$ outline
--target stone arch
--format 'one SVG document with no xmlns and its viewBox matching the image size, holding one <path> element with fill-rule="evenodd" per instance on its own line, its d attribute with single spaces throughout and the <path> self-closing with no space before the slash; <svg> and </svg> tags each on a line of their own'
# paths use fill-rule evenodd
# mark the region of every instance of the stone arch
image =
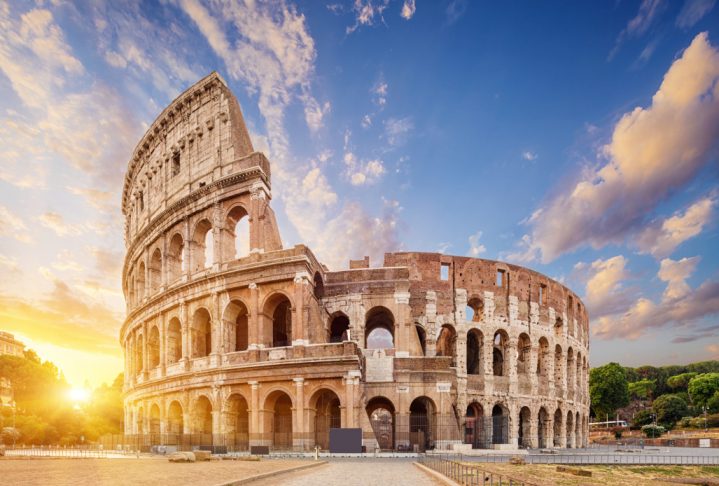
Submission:
<svg viewBox="0 0 719 486">
<path fill-rule="evenodd" d="M 540 407 L 538 414 L 537 430 L 538 438 L 538 444 L 537 444 L 539 448 L 545 448 L 549 446 L 547 443 L 547 438 L 549 434 L 549 423 L 550 425 L 549 415 L 547 411 L 544 407 Z"/>
<path fill-rule="evenodd" d="M 249 339 L 249 315 L 248 308 L 242 300 L 238 299 L 232 299 L 226 306 L 223 313 L 223 319 L 226 334 L 225 341 L 227 344 L 226 352 L 230 352 L 243 351 L 248 349 Z"/>
<path fill-rule="evenodd" d="M 211 400 L 205 395 L 201 393 L 195 400 L 192 407 L 191 420 L 191 427 L 194 434 L 199 434 L 201 443 L 204 445 L 212 445 L 213 422 L 212 417 L 213 408 Z"/>
<path fill-rule="evenodd" d="M 484 303 L 482 299 L 478 296 L 474 295 L 468 300 L 466 310 L 465 312 L 466 316 L 466 320 L 472 322 L 482 322 L 484 315 Z"/>
<path fill-rule="evenodd" d="M 159 406 L 155 403 L 150 407 L 149 426 L 149 433 L 153 435 L 160 435 L 161 431 L 160 425 L 161 421 L 161 417 L 160 410 Z"/>
<path fill-rule="evenodd" d="M 366 314 L 365 323 L 365 349 L 385 349 L 394 347 L 394 332 L 395 322 L 394 317 L 391 311 L 385 307 L 381 306 L 372 307 Z"/>
<path fill-rule="evenodd" d="M 244 206 L 240 204 L 235 204 L 227 213 L 225 220 L 225 232 L 228 237 L 223 244 L 225 251 L 224 260 L 229 261 L 245 257 L 250 254 L 250 238 L 249 215 Z"/>
<path fill-rule="evenodd" d="M 291 449 L 293 442 L 293 402 L 291 396 L 283 390 L 277 389 L 267 395 L 264 408 L 264 420 L 265 430 L 270 432 L 269 438 L 272 445 L 275 450 Z"/>
<path fill-rule="evenodd" d="M 348 316 L 339 310 L 330 316 L 329 333 L 329 338 L 328 342 L 333 343 L 340 343 L 349 339 L 349 332 L 350 322 Z"/>
<path fill-rule="evenodd" d="M 502 329 L 498 329 L 493 336 L 493 376 L 508 376 L 508 371 L 509 361 L 508 357 L 509 347 L 509 337 L 506 331 Z"/>
<path fill-rule="evenodd" d="M 423 326 L 417 323 L 414 325 L 419 345 L 419 351 L 421 352 L 421 356 L 427 356 L 427 347 L 426 349 L 427 343 L 426 332 Z"/>
<path fill-rule="evenodd" d="M 141 405 L 137 410 L 136 419 L 137 428 L 137 432 L 139 435 L 143 435 L 146 433 L 145 429 L 144 416 L 144 409 Z"/>
<path fill-rule="evenodd" d="M 144 370 L 144 362 L 143 343 L 144 337 L 142 333 L 137 333 L 135 339 L 135 363 L 136 365 L 135 370 L 137 376 Z"/>
<path fill-rule="evenodd" d="M 197 272 L 212 266 L 214 251 L 212 227 L 210 220 L 205 218 L 196 223 L 193 233 L 190 258 L 192 271 Z"/>
<path fill-rule="evenodd" d="M 433 401 L 429 398 L 425 396 L 421 396 L 414 399 L 410 405 L 410 427 L 409 432 L 410 448 L 413 450 L 416 446 L 419 451 L 423 452 L 426 450 L 434 448 L 436 428 L 435 419 L 436 407 Z"/>
<path fill-rule="evenodd" d="M 173 400 L 169 405 L 168 409 L 167 422 L 167 434 L 177 434 L 179 435 L 184 434 L 184 419 L 182 406 L 177 400 Z"/>
<path fill-rule="evenodd" d="M 313 432 L 315 445 L 320 447 L 320 449 L 325 450 L 329 449 L 329 432 L 331 428 L 341 428 L 341 402 L 339 396 L 334 391 L 327 388 L 320 388 L 311 397 L 309 403 L 309 415 L 310 419 L 309 430 Z"/>
<path fill-rule="evenodd" d="M 159 248 L 155 248 L 150 259 L 149 272 L 150 295 L 153 295 L 160 291 L 162 283 L 162 256 Z"/>
<path fill-rule="evenodd" d="M 212 333 L 212 324 L 210 312 L 205 307 L 200 307 L 193 313 L 191 328 L 191 357 L 194 358 L 207 356 L 213 352 Z"/>
<path fill-rule="evenodd" d="M 236 451 L 243 450 L 247 450 L 249 443 L 249 410 L 248 403 L 245 397 L 239 393 L 235 392 L 230 395 L 225 402 L 224 411 L 224 424 L 226 436 L 225 445 Z"/>
<path fill-rule="evenodd" d="M 390 450 L 394 449 L 395 432 L 395 407 L 391 400 L 383 396 L 376 396 L 369 400 L 365 408 L 379 448 L 385 450 Z"/>
<path fill-rule="evenodd" d="M 167 262 L 168 282 L 173 282 L 181 277 L 185 269 L 184 240 L 180 233 L 175 233 L 171 238 L 167 254 Z"/>
<path fill-rule="evenodd" d="M 539 340 L 538 352 L 537 361 L 537 374 L 540 378 L 540 385 L 546 385 L 548 377 L 548 363 L 550 359 L 549 350 L 549 343 L 546 337 L 541 337 Z"/>
<path fill-rule="evenodd" d="M 518 444 L 520 448 L 527 448 L 531 447 L 531 426 L 532 414 L 530 408 L 525 406 L 520 409 L 518 420 L 518 426 L 517 430 L 518 436 Z"/>
<path fill-rule="evenodd" d="M 574 387 L 575 367 L 575 362 L 574 353 L 572 347 L 569 347 L 567 352 L 566 365 L 567 396 L 568 399 L 572 400 L 574 399 L 575 385 Z"/>
<path fill-rule="evenodd" d="M 465 427 L 464 444 L 472 444 L 472 449 L 487 448 L 488 446 L 487 436 L 485 432 L 484 410 L 481 404 L 477 402 L 471 402 L 467 407 L 465 414 Z"/>
<path fill-rule="evenodd" d="M 466 345 L 466 357 L 467 375 L 479 375 L 483 374 L 483 352 L 483 333 L 477 329 L 470 329 L 467 334 Z"/>
<path fill-rule="evenodd" d="M 324 283 L 320 272 L 315 272 L 313 280 L 314 285 L 313 288 L 313 293 L 316 300 L 319 301 L 324 297 Z"/>
<path fill-rule="evenodd" d="M 495 404 L 492 410 L 492 444 L 508 444 L 510 439 L 509 435 L 511 423 L 509 409 L 502 403 L 500 402 Z"/>
<path fill-rule="evenodd" d="M 456 356 L 457 352 L 456 348 L 457 338 L 457 334 L 453 326 L 449 324 L 444 324 L 441 328 L 436 343 L 436 356 L 452 356 L 451 366 L 456 366 Z"/>
<path fill-rule="evenodd" d="M 166 358 L 167 364 L 177 363 L 182 357 L 182 327 L 178 318 L 174 317 L 170 319 L 167 330 L 166 343 Z"/>
<path fill-rule="evenodd" d="M 525 333 L 521 333 L 517 342 L 517 374 L 528 374 L 530 371 L 531 343 L 529 336 Z"/>
<path fill-rule="evenodd" d="M 561 440 L 562 430 L 563 416 L 561 408 L 557 408 L 554 414 L 553 423 L 553 447 L 561 447 Z"/>
<path fill-rule="evenodd" d="M 582 448 L 581 439 L 581 419 L 578 410 L 575 414 L 575 418 L 574 425 L 575 423 L 574 438 L 574 444 L 575 448 Z"/>
<path fill-rule="evenodd" d="M 568 410 L 566 417 L 566 448 L 574 448 L 574 420 L 572 412 Z"/>
<path fill-rule="evenodd" d="M 272 327 L 271 343 L 272 347 L 278 347 L 291 346 L 293 338 L 293 308 L 292 303 L 288 296 L 282 292 L 277 291 L 267 297 L 263 306 L 264 311 L 263 314 L 271 319 Z"/>
<path fill-rule="evenodd" d="M 148 353 L 149 367 L 152 369 L 160 366 L 160 335 L 158 327 L 159 326 L 153 325 L 150 330 L 148 334 L 148 341 L 147 345 Z"/>
<path fill-rule="evenodd" d="M 555 347 L 554 360 L 554 377 L 555 389 L 558 396 L 562 396 L 562 378 L 564 374 L 563 364 L 562 349 L 558 343 Z"/>
<path fill-rule="evenodd" d="M 146 294 L 145 291 L 145 275 L 146 269 L 145 264 L 142 260 L 138 266 L 135 285 L 136 285 L 136 301 L 138 304 L 142 302 Z"/>
</svg>

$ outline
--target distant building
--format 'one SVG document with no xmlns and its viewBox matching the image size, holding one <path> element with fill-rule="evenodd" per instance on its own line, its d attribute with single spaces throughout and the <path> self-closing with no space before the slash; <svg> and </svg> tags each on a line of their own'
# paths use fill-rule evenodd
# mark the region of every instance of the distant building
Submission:
<svg viewBox="0 0 719 486">
<path fill-rule="evenodd" d="M 0 355 L 7 355 L 20 356 L 20 357 L 24 355 L 24 347 L 25 347 L 23 343 L 15 339 L 14 335 L 8 332 L 0 331 Z"/>
</svg>

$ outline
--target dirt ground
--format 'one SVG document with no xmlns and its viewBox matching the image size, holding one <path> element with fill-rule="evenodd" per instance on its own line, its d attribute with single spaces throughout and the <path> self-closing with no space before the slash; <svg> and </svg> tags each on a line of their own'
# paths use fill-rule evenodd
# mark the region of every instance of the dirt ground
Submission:
<svg viewBox="0 0 719 486">
<path fill-rule="evenodd" d="M 215 485 L 255 475 L 296 466 L 309 464 L 309 461 L 295 460 L 265 460 L 253 462 L 245 461 L 220 461 L 172 464 L 165 458 L 113 459 L 48 459 L 44 458 L 14 459 L 0 459 L 0 483 L 9 485 L 22 486 L 40 485 L 47 486 L 93 485 L 109 486 L 120 485 L 150 485 L 155 486 L 170 484 L 174 486 L 191 485 Z"/>
<path fill-rule="evenodd" d="M 483 464 L 482 468 L 489 472 L 501 473 L 516 479 L 539 485 L 551 484 L 561 486 L 573 486 L 577 485 L 588 486 L 614 485 L 655 486 L 677 485 L 678 484 L 662 480 L 662 478 L 701 478 L 719 481 L 719 466 L 575 466 L 581 469 L 591 471 L 593 477 L 583 477 L 556 471 L 557 465 L 521 465 L 499 464 Z"/>
</svg>

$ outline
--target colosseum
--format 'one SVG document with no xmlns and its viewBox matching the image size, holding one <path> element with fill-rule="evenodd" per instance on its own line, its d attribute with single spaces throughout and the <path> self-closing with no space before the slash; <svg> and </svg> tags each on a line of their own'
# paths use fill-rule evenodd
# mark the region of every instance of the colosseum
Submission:
<svg viewBox="0 0 719 486">
<path fill-rule="evenodd" d="M 586 447 L 588 432 L 588 316 L 582 301 L 564 285 L 531 270 L 502 262 L 434 253 L 408 252 L 385 253 L 381 266 L 371 264 L 368 257 L 350 261 L 347 269 L 331 271 L 303 244 L 284 248 L 271 204 L 271 172 L 269 159 L 253 148 L 238 102 L 218 73 L 211 73 L 179 96 L 155 120 L 135 148 L 125 177 L 122 200 L 126 249 L 122 278 L 128 313 L 119 335 L 125 353 L 124 434 L 138 438 L 145 447 L 162 444 L 238 451 L 257 446 L 275 450 L 327 450 L 331 428 L 361 429 L 362 446 L 368 451 L 464 450 L 473 448 Z"/>
</svg>

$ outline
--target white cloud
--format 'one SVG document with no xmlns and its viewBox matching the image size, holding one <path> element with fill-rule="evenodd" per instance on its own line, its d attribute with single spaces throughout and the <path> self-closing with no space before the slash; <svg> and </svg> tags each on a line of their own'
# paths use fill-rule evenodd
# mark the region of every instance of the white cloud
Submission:
<svg viewBox="0 0 719 486">
<path fill-rule="evenodd" d="M 68 235 L 80 235 L 83 231 L 81 227 L 77 225 L 68 224 L 62 215 L 56 212 L 48 211 L 39 216 L 38 219 L 42 226 L 52 230 L 60 237 Z"/>
<path fill-rule="evenodd" d="M 361 26 L 371 26 L 378 22 L 384 23 L 383 12 L 388 7 L 389 0 L 381 0 L 377 1 L 373 0 L 354 0 L 352 10 L 355 17 L 355 24 L 346 28 L 346 33 L 350 34 L 357 30 Z"/>
<path fill-rule="evenodd" d="M 323 125 L 323 118 L 329 113 L 331 104 L 327 101 L 321 105 L 312 97 L 309 97 L 305 102 L 305 116 L 306 122 L 311 131 L 318 131 Z"/>
<path fill-rule="evenodd" d="M 716 0 L 686 0 L 676 20 L 676 24 L 679 28 L 686 29 L 690 28 L 714 8 Z"/>
<path fill-rule="evenodd" d="M 384 81 L 380 80 L 379 82 L 375 84 L 371 90 L 371 92 L 373 95 L 373 102 L 379 106 L 384 107 L 387 102 L 388 88 L 388 84 Z"/>
<path fill-rule="evenodd" d="M 20 216 L 17 215 L 10 211 L 7 207 L 0 205 L 0 237 L 11 237 L 19 241 L 27 243 L 33 241 L 27 232 L 27 227 Z"/>
<path fill-rule="evenodd" d="M 399 118 L 401 119 L 394 118 L 390 118 L 384 122 L 385 130 L 385 134 L 387 142 L 390 146 L 399 146 L 405 143 L 408 135 L 413 129 L 414 125 L 411 117 Z"/>
<path fill-rule="evenodd" d="M 587 170 L 570 189 L 557 195 L 532 215 L 527 222 L 533 227 L 531 235 L 525 242 L 526 254 L 540 254 L 545 263 L 586 243 L 598 248 L 610 243 L 620 242 L 642 230 L 647 215 L 671 192 L 687 184 L 710 159 L 719 139 L 719 52 L 710 45 L 705 32 L 696 36 L 691 44 L 669 69 L 648 108 L 638 107 L 624 115 L 614 128 L 611 141 L 603 147 L 600 156 L 607 161 L 598 168 Z"/>
<path fill-rule="evenodd" d="M 451 0 L 448 5 L 445 12 L 446 18 L 446 24 L 451 25 L 458 21 L 461 16 L 466 12 L 468 2 L 465 0 Z"/>
<path fill-rule="evenodd" d="M 410 20 L 416 12 L 416 7 L 415 0 L 404 0 L 400 14 L 403 19 Z"/>
<path fill-rule="evenodd" d="M 663 301 L 671 301 L 687 296 L 691 290 L 686 281 L 693 272 L 701 259 L 697 256 L 696 257 L 686 258 L 677 261 L 666 258 L 660 262 L 660 269 L 657 275 L 661 280 L 667 283 L 663 296 Z"/>
<path fill-rule="evenodd" d="M 469 237 L 468 240 L 470 246 L 468 254 L 469 256 L 476 257 L 486 252 L 486 248 L 480 241 L 482 235 L 482 231 L 479 231 Z"/>
<path fill-rule="evenodd" d="M 617 39 L 614 47 L 609 55 L 609 61 L 614 57 L 626 39 L 641 36 L 647 32 L 649 28 L 659 16 L 666 6 L 665 0 L 642 0 L 637 14 L 628 23 L 626 27 L 622 30 Z"/>
<path fill-rule="evenodd" d="M 537 154 L 531 151 L 526 151 L 522 152 L 522 158 L 528 161 L 533 161 L 537 159 Z"/>
<path fill-rule="evenodd" d="M 579 263 L 575 265 L 575 270 L 586 283 L 584 300 L 590 315 L 594 319 L 621 311 L 629 307 L 636 297 L 635 292 L 626 287 L 625 281 L 631 277 L 627 268 L 628 261 L 622 254 L 604 260 L 598 259 L 589 264 Z"/>
<path fill-rule="evenodd" d="M 369 114 L 365 114 L 367 115 L 364 115 L 361 121 L 361 126 L 366 129 L 372 126 L 372 118 Z"/>
<path fill-rule="evenodd" d="M 716 200 L 710 197 L 706 197 L 699 200 L 686 209 L 683 214 L 679 213 L 663 220 L 649 225 L 637 235 L 636 243 L 642 253 L 649 253 L 658 258 L 669 256 L 680 244 L 701 233 L 703 227 L 711 221 Z"/>
</svg>

